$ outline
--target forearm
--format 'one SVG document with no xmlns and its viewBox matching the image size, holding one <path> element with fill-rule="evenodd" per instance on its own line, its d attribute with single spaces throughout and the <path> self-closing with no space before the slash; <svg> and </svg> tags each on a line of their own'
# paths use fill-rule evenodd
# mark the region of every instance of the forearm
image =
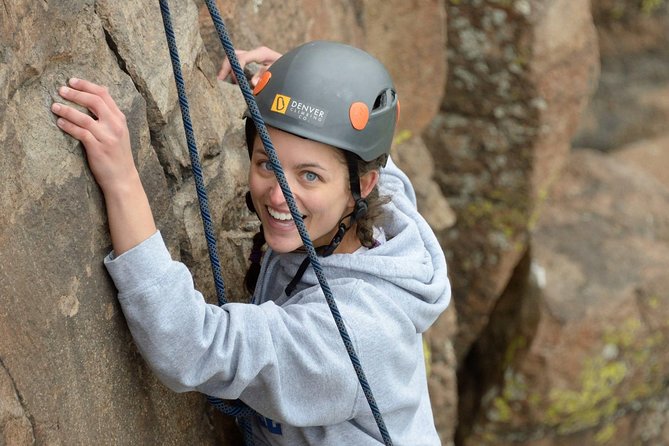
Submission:
<svg viewBox="0 0 669 446">
<path fill-rule="evenodd" d="M 147 239 L 157 231 L 148 199 L 138 174 L 133 180 L 118 186 L 112 190 L 104 191 L 110 234 L 115 255 L 120 255 Z"/>
</svg>

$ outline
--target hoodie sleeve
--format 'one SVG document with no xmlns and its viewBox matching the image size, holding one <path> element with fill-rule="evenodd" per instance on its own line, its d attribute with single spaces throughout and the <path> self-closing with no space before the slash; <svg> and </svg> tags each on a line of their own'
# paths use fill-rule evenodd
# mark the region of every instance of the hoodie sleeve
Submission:
<svg viewBox="0 0 669 446">
<path fill-rule="evenodd" d="M 142 355 L 162 382 L 174 391 L 182 392 L 194 390 L 225 399 L 241 399 L 265 416 L 297 426 L 323 425 L 350 419 L 359 401 L 358 384 L 349 364 L 343 344 L 332 341 L 338 334 L 321 296 L 314 296 L 312 300 L 282 307 L 270 302 L 260 305 L 232 303 L 220 307 L 206 303 L 201 294 L 194 289 L 191 275 L 184 265 L 171 259 L 160 234 L 156 233 L 140 245 L 115 258 L 107 257 L 105 264 L 119 291 L 119 300 L 136 344 Z"/>
<path fill-rule="evenodd" d="M 415 191 L 407 175 L 397 167 L 397 166 L 389 156 L 386 166 L 381 170 L 380 189 L 381 195 L 389 195 L 396 199 L 396 194 L 400 193 L 407 198 L 414 208 L 416 208 L 417 204 Z"/>
</svg>

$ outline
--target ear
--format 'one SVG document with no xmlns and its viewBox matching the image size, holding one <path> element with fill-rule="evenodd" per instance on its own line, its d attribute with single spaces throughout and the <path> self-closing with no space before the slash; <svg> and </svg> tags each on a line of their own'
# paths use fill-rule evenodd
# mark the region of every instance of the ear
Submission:
<svg viewBox="0 0 669 446">
<path fill-rule="evenodd" d="M 360 177 L 360 182 L 361 194 L 362 198 L 366 198 L 377 184 L 380 178 L 380 174 L 379 170 L 373 169 Z"/>
</svg>

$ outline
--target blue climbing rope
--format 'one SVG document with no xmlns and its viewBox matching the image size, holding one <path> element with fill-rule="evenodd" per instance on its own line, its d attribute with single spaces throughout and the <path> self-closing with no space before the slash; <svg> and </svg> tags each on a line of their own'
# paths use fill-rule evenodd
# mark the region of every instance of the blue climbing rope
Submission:
<svg viewBox="0 0 669 446">
<path fill-rule="evenodd" d="M 232 43 L 214 0 L 205 0 L 206 4 L 222 45 L 237 79 L 253 120 L 290 211 L 328 305 L 362 389 L 381 435 L 386 446 L 392 446 L 392 441 L 365 374 L 319 261 L 314 247 L 293 196 L 248 82 L 238 60 Z M 189 151 L 193 168 L 207 242 L 220 305 L 225 304 L 225 296 L 218 258 L 216 252 L 216 244 L 208 208 L 204 183 L 199 165 L 199 160 L 188 109 L 188 105 L 175 38 L 171 23 L 169 8 L 166 0 L 160 0 L 161 10 L 176 82 Z M 242 417 L 239 421 L 244 431 L 246 442 L 252 441 L 250 425 L 245 417 L 256 413 L 241 401 L 231 404 L 217 398 L 209 397 L 210 403 L 224 413 L 238 417 Z"/>
<path fill-rule="evenodd" d="M 180 60 L 177 48 L 175 35 L 172 26 L 168 3 L 164 0 L 160 0 L 161 11 L 175 79 L 190 158 L 195 181 L 199 205 L 204 227 L 205 236 L 207 243 L 219 305 L 226 303 L 224 284 L 222 279 L 220 262 L 218 257 L 217 244 L 209 211 L 208 200 L 191 120 L 188 101 L 185 89 L 185 85 L 182 74 Z"/>
<path fill-rule="evenodd" d="M 176 40 L 171 20 L 171 16 L 167 0 L 160 0 L 160 7 L 175 80 L 186 138 L 197 194 L 214 279 L 219 307 L 226 303 L 224 284 L 222 277 L 220 262 L 218 256 L 217 244 L 210 215 L 206 190 L 190 114 L 189 107 Z M 257 413 L 241 401 L 227 402 L 219 398 L 207 396 L 209 403 L 224 414 L 235 417 L 243 432 L 245 444 L 249 446 L 253 446 L 252 431 L 249 417 Z"/>
</svg>

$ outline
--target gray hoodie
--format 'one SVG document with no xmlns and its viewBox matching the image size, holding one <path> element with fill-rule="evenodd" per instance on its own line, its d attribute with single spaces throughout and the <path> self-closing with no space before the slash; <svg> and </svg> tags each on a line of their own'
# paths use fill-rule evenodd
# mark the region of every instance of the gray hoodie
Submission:
<svg viewBox="0 0 669 446">
<path fill-rule="evenodd" d="M 253 302 L 257 305 L 232 303 L 219 307 L 207 304 L 193 286 L 192 277 L 184 265 L 171 259 L 159 232 L 119 257 L 108 256 L 104 261 L 119 291 L 119 299 L 138 349 L 164 384 L 178 392 L 195 390 L 224 399 L 241 399 L 261 415 L 253 418 L 253 432 L 257 445 L 381 445 L 380 435 L 313 270 L 309 267 L 296 291 L 288 298 L 283 291 L 295 274 L 305 254 L 277 254 L 270 249 L 265 253 Z M 326 276 L 390 434 L 395 445 L 440 445 L 433 420 L 427 387 L 422 335 L 448 305 L 451 293 L 444 256 L 432 231 L 416 210 L 415 195 L 407 177 L 389 160 L 380 180 L 380 192 L 393 198 L 385 207 L 389 217 L 379 232 L 380 245 L 371 249 L 361 249 L 352 254 L 336 254 L 320 259 Z"/>
</svg>

